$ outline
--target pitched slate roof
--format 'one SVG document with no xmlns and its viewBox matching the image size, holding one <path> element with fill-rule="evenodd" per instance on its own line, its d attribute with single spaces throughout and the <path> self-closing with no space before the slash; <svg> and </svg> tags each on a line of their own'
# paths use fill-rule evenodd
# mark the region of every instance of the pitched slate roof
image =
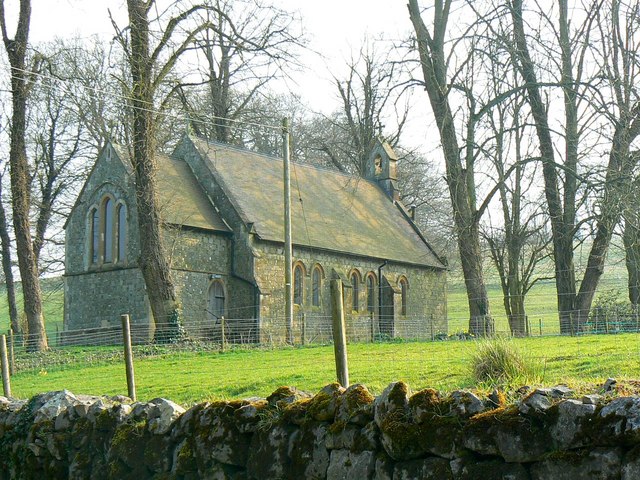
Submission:
<svg viewBox="0 0 640 480">
<path fill-rule="evenodd" d="M 164 155 L 158 155 L 157 158 L 159 175 L 158 182 L 160 213 L 162 220 L 166 223 L 217 231 L 231 232 L 229 228 L 219 214 L 214 208 L 195 178 L 191 172 L 189 167 L 184 161 L 171 158 Z"/>
<path fill-rule="evenodd" d="M 345 175 L 338 172 L 300 164 L 292 164 L 291 173 L 292 217 L 292 240 L 294 244 L 315 248 L 438 268 L 445 268 L 416 228 L 401 211 L 405 208 L 395 203 L 374 183 L 359 177 Z M 283 195 L 283 163 L 281 159 L 191 137 L 193 143 L 230 200 L 246 224 L 253 224 L 254 231 L 262 240 L 284 242 Z"/>
<path fill-rule="evenodd" d="M 185 162 L 162 154 L 157 154 L 156 159 L 158 166 L 158 198 L 161 220 L 168 224 L 225 232 L 231 231 L 219 214 L 213 207 L 210 201 Z M 127 150 L 121 146 L 113 145 L 114 149 L 131 175 L 134 174 Z"/>
</svg>

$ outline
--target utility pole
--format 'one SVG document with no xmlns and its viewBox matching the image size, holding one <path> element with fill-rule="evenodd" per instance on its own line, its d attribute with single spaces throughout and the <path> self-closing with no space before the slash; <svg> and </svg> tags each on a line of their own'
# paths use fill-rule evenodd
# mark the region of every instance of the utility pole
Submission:
<svg viewBox="0 0 640 480">
<path fill-rule="evenodd" d="M 291 206 L 290 183 L 289 119 L 284 117 L 282 126 L 283 148 L 284 178 L 284 231 L 285 245 L 284 250 L 285 262 L 285 298 L 286 340 L 288 344 L 293 345 L 293 306 L 292 283 L 292 245 L 291 222 Z"/>
</svg>

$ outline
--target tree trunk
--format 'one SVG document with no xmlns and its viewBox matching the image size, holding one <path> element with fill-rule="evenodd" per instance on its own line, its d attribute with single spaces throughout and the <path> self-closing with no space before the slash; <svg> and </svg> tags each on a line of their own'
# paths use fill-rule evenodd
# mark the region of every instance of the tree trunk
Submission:
<svg viewBox="0 0 640 480">
<path fill-rule="evenodd" d="M 640 119 L 636 118 L 632 122 L 623 117 L 615 131 L 607 167 L 607 172 L 604 185 L 605 191 L 601 210 L 597 218 L 597 231 L 589 255 L 587 266 L 576 301 L 577 319 L 577 327 L 581 328 L 587 320 L 597 285 L 604 270 L 604 264 L 615 226 L 620 222 L 625 197 L 632 188 L 632 173 L 637 161 L 637 156 L 630 153 L 631 142 L 640 134 Z"/>
<path fill-rule="evenodd" d="M 14 333 L 20 333 L 19 317 L 16 300 L 15 289 L 15 284 L 13 276 L 11 256 L 11 243 L 9 234 L 8 225 L 4 205 L 0 200 L 0 245 L 2 249 L 2 264 L 7 294 L 7 299 L 10 321 L 10 326 Z M 1 197 L 1 189 L 0 191 L 0 199 Z M 3 187 L 0 184 L 0 189 Z"/>
<path fill-rule="evenodd" d="M 28 40 L 31 10 L 30 0 L 21 0 L 19 19 L 14 40 L 8 38 L 3 4 L 1 4 L 0 23 L 2 27 L 3 39 L 12 70 L 11 80 L 12 94 L 12 113 L 10 133 L 11 137 L 9 154 L 10 174 L 12 193 L 13 219 L 17 253 L 22 285 L 25 311 L 29 330 L 26 344 L 28 352 L 42 351 L 48 348 L 43 315 L 41 293 L 37 263 L 34 253 L 30 230 L 30 193 L 29 170 L 25 141 L 28 88 L 28 75 L 26 65 L 26 52 Z"/>
<path fill-rule="evenodd" d="M 139 263 L 145 282 L 148 296 L 156 327 L 155 340 L 160 342 L 175 341 L 181 334 L 178 306 L 170 270 L 163 247 L 157 195 L 155 149 L 155 126 L 153 109 L 154 91 L 152 75 L 154 67 L 149 48 L 149 31 L 148 10 L 154 2 L 143 2 L 139 0 L 128 0 L 131 43 L 131 72 L 133 83 L 132 93 L 133 115 L 133 165 L 135 174 L 139 232 L 141 251 Z"/>
<path fill-rule="evenodd" d="M 628 275 L 628 294 L 630 302 L 634 305 L 640 304 L 640 229 L 637 222 L 639 218 L 637 214 L 629 213 L 625 219 L 623 238 L 625 250 L 625 259 Z"/>
<path fill-rule="evenodd" d="M 560 192 L 555 160 L 554 145 L 551 137 L 546 108 L 541 96 L 539 85 L 532 60 L 527 46 L 522 15 L 522 0 L 513 0 L 511 10 L 516 44 L 517 48 L 515 54 L 520 72 L 526 84 L 527 99 L 534 119 L 543 167 L 544 189 L 548 210 L 551 222 L 557 297 L 561 333 L 566 334 L 575 332 L 573 317 L 575 299 L 576 295 L 575 272 L 573 260 L 573 223 L 565 218 L 562 196 Z"/>
<path fill-rule="evenodd" d="M 452 111 L 446 93 L 449 88 L 446 77 L 446 67 L 443 47 L 450 2 L 444 7 L 440 2 L 434 12 L 434 31 L 431 35 L 421 17 L 417 0 L 410 0 L 408 8 L 417 38 L 417 47 L 421 62 L 425 86 L 439 131 L 446 167 L 446 176 L 452 204 L 462 268 L 464 276 L 470 313 L 469 332 L 477 336 L 493 335 L 494 331 L 494 324 L 490 313 L 488 296 L 483 277 L 482 259 L 473 185 L 473 171 L 463 167 Z M 474 157 L 467 151 L 468 157 Z M 468 149 L 472 142 L 467 142 Z"/>
</svg>

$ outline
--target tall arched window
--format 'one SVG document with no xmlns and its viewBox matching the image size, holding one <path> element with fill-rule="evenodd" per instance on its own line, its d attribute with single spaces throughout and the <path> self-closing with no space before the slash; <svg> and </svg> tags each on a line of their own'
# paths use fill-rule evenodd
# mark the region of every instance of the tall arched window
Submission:
<svg viewBox="0 0 640 480">
<path fill-rule="evenodd" d="M 367 298 L 367 310 L 370 314 L 375 312 L 375 301 L 376 285 L 376 281 L 375 277 L 373 273 L 369 273 L 366 278 Z"/>
<path fill-rule="evenodd" d="M 107 197 L 104 202 L 104 226 L 103 249 L 103 263 L 109 263 L 113 262 L 114 218 L 114 206 L 112 198 Z"/>
<path fill-rule="evenodd" d="M 89 257 L 92 265 L 98 263 L 99 259 L 100 230 L 100 219 L 99 212 L 97 208 L 93 208 L 90 213 L 89 224 L 90 229 L 89 236 L 89 244 L 90 248 Z"/>
<path fill-rule="evenodd" d="M 209 314 L 213 320 L 217 320 L 225 316 L 225 297 L 224 286 L 221 280 L 217 280 L 212 282 L 209 288 L 209 299 L 208 310 Z"/>
<path fill-rule="evenodd" d="M 313 269 L 312 274 L 312 306 L 316 306 L 316 307 L 320 306 L 321 302 L 322 272 L 320 266 L 316 265 Z"/>
<path fill-rule="evenodd" d="M 88 250 L 89 266 L 125 261 L 126 256 L 127 228 L 127 220 L 126 205 L 122 202 L 117 203 L 113 196 L 108 194 L 102 197 L 98 205 L 93 207 L 89 210 L 88 227 Z"/>
<path fill-rule="evenodd" d="M 406 278 L 405 277 L 401 277 L 399 281 L 401 292 L 401 315 L 407 315 L 407 304 L 408 286 L 408 282 Z"/>
<path fill-rule="evenodd" d="M 117 221 L 116 236 L 116 246 L 117 250 L 116 255 L 116 262 L 122 262 L 126 260 L 126 236 L 127 232 L 126 215 L 126 206 L 121 203 L 117 205 L 116 214 Z"/>
<path fill-rule="evenodd" d="M 301 264 L 297 263 L 295 266 L 293 272 L 293 303 L 297 305 L 303 305 L 304 299 L 304 270 Z"/>
<path fill-rule="evenodd" d="M 350 279 L 352 286 L 352 311 L 359 311 L 359 304 L 360 282 L 360 277 L 357 271 L 353 271 L 351 274 Z"/>
</svg>

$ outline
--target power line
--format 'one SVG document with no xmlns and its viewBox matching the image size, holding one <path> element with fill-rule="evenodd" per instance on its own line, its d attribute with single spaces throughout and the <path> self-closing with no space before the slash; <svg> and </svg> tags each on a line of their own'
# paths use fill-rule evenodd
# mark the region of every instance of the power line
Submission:
<svg viewBox="0 0 640 480">
<path fill-rule="evenodd" d="M 65 93 L 71 94 L 75 93 L 67 89 L 69 82 L 83 89 L 92 91 L 103 95 L 118 98 L 124 102 L 115 105 L 117 105 L 139 110 L 187 122 L 194 121 L 198 121 L 189 117 L 161 111 L 151 107 L 145 107 L 135 106 L 130 103 L 137 99 L 130 96 L 104 90 L 79 83 L 75 83 L 70 79 L 62 79 L 51 75 L 38 72 L 32 72 L 22 69 L 11 67 L 11 69 L 26 75 L 32 75 L 44 79 L 49 80 L 49 84 L 44 86 L 48 88 L 61 91 Z M 269 124 L 240 120 L 214 115 L 210 115 L 211 119 L 247 126 L 251 126 L 274 131 L 280 131 L 281 127 Z M 10 78 L 24 80 L 24 77 L 12 73 Z M 64 86 L 53 86 L 54 82 Z M 209 123 L 215 125 L 225 126 L 225 124 L 221 124 Z M 97 97 L 89 97 L 94 99 Z"/>
</svg>

